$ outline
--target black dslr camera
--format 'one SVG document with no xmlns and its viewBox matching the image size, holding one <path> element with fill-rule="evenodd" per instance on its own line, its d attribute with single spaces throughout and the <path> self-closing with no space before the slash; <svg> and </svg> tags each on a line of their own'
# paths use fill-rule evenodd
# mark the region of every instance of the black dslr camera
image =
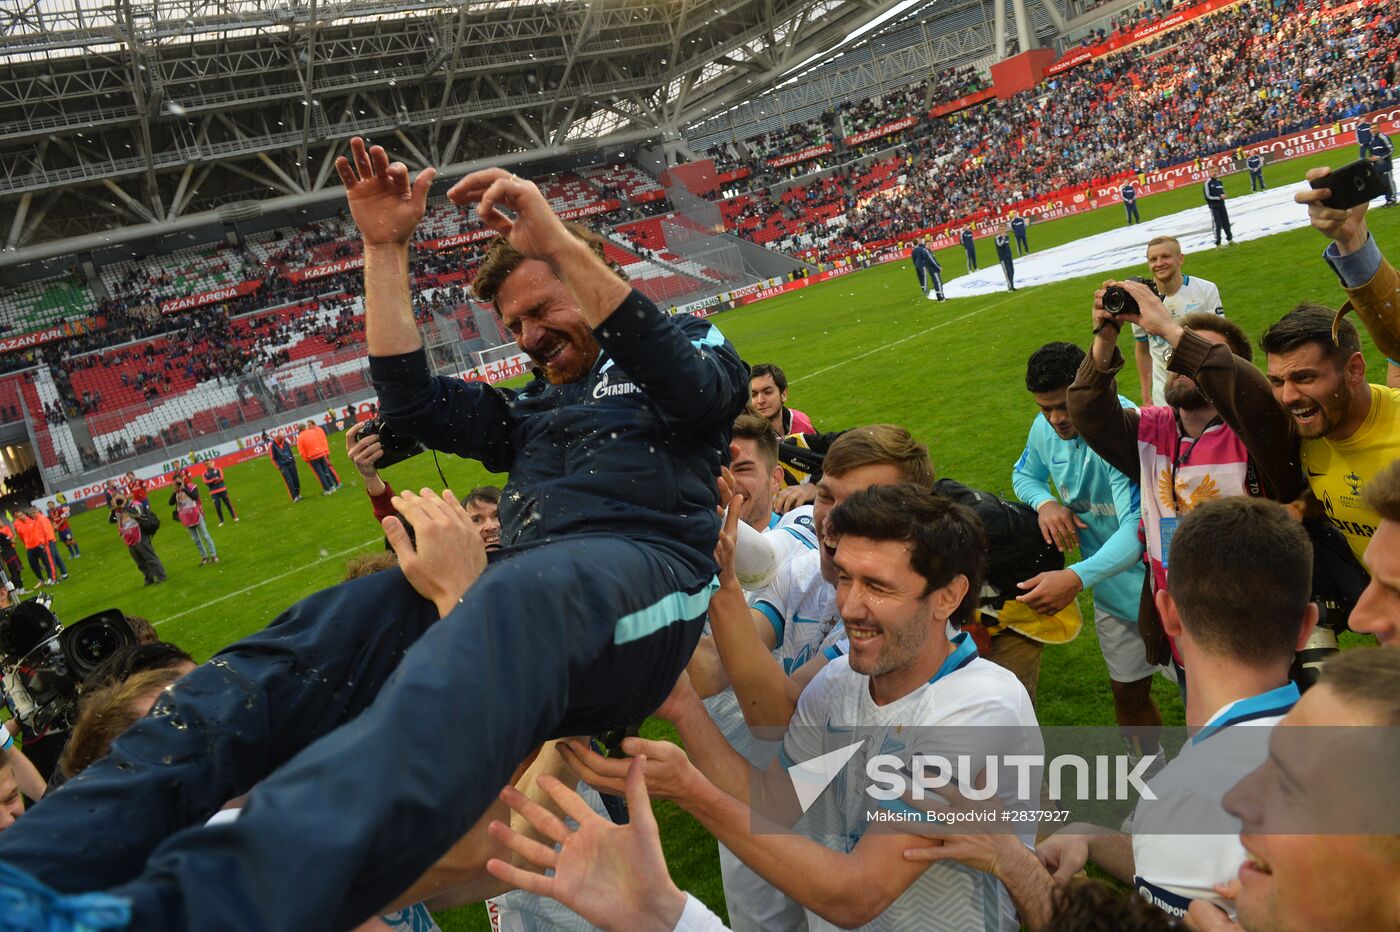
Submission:
<svg viewBox="0 0 1400 932">
<path fill-rule="evenodd" d="M 382 469 L 406 460 L 424 451 L 423 445 L 415 439 L 393 429 L 387 425 L 382 417 L 377 415 L 363 425 L 356 438 L 361 439 L 371 436 L 378 436 L 383 453 L 374 465 L 375 469 Z"/>
<path fill-rule="evenodd" d="M 1125 313 L 1138 314 L 1140 310 L 1137 300 L 1124 288 L 1120 285 L 1113 285 L 1106 289 L 1102 301 L 1104 308 L 1112 315 L 1116 317 Z M 1155 282 L 1150 278 L 1135 276 L 1128 279 L 1145 285 L 1161 300 L 1162 296 L 1155 286 Z"/>
<path fill-rule="evenodd" d="M 5 700 L 13 716 L 33 734 L 67 730 L 74 724 L 81 683 L 99 664 L 120 649 L 138 642 L 121 609 L 110 609 L 90 615 L 64 628 L 50 608 L 51 598 L 42 596 L 20 603 L 0 613 L 0 669 L 3 673 Z"/>
</svg>

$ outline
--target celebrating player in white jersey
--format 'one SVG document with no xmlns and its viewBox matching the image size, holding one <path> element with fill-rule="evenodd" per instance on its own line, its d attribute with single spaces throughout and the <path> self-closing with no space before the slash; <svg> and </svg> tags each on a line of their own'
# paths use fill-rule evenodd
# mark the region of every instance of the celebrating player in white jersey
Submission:
<svg viewBox="0 0 1400 932">
<path fill-rule="evenodd" d="M 1147 250 L 1147 260 L 1157 292 L 1162 296 L 1163 303 L 1174 319 L 1179 319 L 1190 313 L 1200 311 L 1225 315 L 1218 288 L 1214 283 L 1197 277 L 1184 275 L 1182 271 L 1185 259 L 1178 240 L 1170 236 L 1161 236 L 1150 240 Z M 1140 325 L 1134 324 L 1133 331 L 1136 341 L 1136 360 L 1144 406 L 1165 404 L 1164 397 L 1170 346 L 1165 339 L 1148 334 Z"/>
<path fill-rule="evenodd" d="M 998 880 L 951 864 L 920 865 L 902 858 L 906 848 L 928 844 L 910 831 L 907 805 L 867 795 L 863 764 L 875 753 L 969 755 L 976 771 L 989 768 L 986 755 L 1026 754 L 1037 723 L 1028 695 L 1013 674 L 978 657 L 970 636 L 950 628 L 973 614 L 987 557 L 985 533 L 972 511 L 913 484 L 866 488 L 833 510 L 822 530 L 835 544 L 839 607 L 851 640 L 851 654 L 830 663 L 804 691 L 783 743 L 783 760 L 760 773 L 725 743 L 684 678 L 659 712 L 673 720 L 690 754 L 667 742 L 628 741 L 625 750 L 646 756 L 647 787 L 656 795 L 675 800 L 755 870 L 809 909 L 813 921 L 849 928 L 944 930 L 1014 930 L 1019 926 L 1009 897 Z M 787 766 L 844 751 L 845 761 L 828 782 L 833 799 L 823 809 L 837 827 L 820 829 L 822 843 L 781 830 L 762 831 L 764 820 L 793 826 L 817 801 L 799 796 Z M 623 786 L 627 766 L 571 741 L 562 751 L 586 781 L 615 791 Z M 988 784 L 996 777 L 998 801 L 1009 810 L 1025 810 L 1039 801 L 1018 799 L 1014 775 L 988 772 Z M 1032 841 L 1033 825 L 1026 822 L 1024 844 Z M 725 559 L 721 571 L 733 574 L 731 561 Z"/>
</svg>

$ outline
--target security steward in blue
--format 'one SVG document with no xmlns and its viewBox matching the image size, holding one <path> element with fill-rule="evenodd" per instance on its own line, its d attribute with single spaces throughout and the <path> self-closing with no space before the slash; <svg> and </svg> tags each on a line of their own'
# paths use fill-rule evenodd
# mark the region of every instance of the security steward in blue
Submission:
<svg viewBox="0 0 1400 932">
<path fill-rule="evenodd" d="M 1005 233 L 1001 233 L 995 236 L 994 243 L 997 258 L 1002 267 L 1009 291 L 1016 291 L 1014 280 L 1014 266 L 1012 248 L 1009 236 Z"/>
<path fill-rule="evenodd" d="M 1027 236 L 1028 222 L 1023 216 L 1018 215 L 1010 220 L 1010 228 L 1015 240 L 1015 244 L 1017 248 L 1017 255 L 1027 255 L 1030 251 Z"/>
<path fill-rule="evenodd" d="M 963 230 L 960 236 L 960 242 L 965 251 L 967 267 L 968 272 L 974 271 L 978 269 L 974 235 L 971 226 Z"/>
<path fill-rule="evenodd" d="M 1125 209 L 1128 226 L 1142 221 L 1137 203 L 1137 194 L 1135 186 L 1130 182 L 1124 184 L 1120 190 L 1121 199 Z"/>
<path fill-rule="evenodd" d="M 1396 202 L 1396 192 L 1393 177 L 1393 144 L 1387 135 L 1378 129 L 1373 128 L 1364 147 L 1366 160 L 1372 163 L 1384 180 L 1386 187 L 1385 206 L 1394 206 Z"/>
<path fill-rule="evenodd" d="M 1215 246 L 1220 247 L 1222 234 L 1225 236 L 1227 243 L 1233 244 L 1233 236 L 1225 200 L 1226 196 L 1224 186 L 1218 177 L 1210 176 L 1203 186 L 1204 197 L 1211 214 Z"/>
<path fill-rule="evenodd" d="M 1266 190 L 1263 172 L 1264 160 L 1262 155 L 1256 153 L 1247 157 L 1245 162 L 1250 178 L 1251 192 Z"/>
<path fill-rule="evenodd" d="M 911 256 L 917 275 L 921 294 L 928 298 L 931 286 L 938 301 L 945 300 L 941 275 L 941 265 L 937 260 L 928 244 L 928 236 L 918 242 L 911 251 Z"/>
</svg>

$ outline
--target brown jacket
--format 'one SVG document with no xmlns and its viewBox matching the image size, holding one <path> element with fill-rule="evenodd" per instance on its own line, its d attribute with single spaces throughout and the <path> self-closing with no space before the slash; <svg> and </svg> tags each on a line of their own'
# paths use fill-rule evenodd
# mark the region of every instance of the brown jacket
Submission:
<svg viewBox="0 0 1400 932">
<path fill-rule="evenodd" d="M 1391 360 L 1400 361 L 1400 274 L 1383 256 L 1379 269 L 1369 282 L 1357 288 L 1345 288 L 1349 299 L 1337 313 L 1337 320 L 1350 311 L 1354 311 L 1381 352 Z M 1334 323 L 1334 339 L 1337 327 Z"/>
<path fill-rule="evenodd" d="M 1125 361 L 1116 347 L 1108 369 L 1098 369 L 1091 354 L 1086 356 L 1068 393 L 1068 410 L 1081 438 L 1110 465 L 1139 482 L 1142 470 L 1138 444 L 1139 411 L 1119 405 L 1116 378 Z M 1289 490 L 1289 481 L 1302 482 L 1296 445 L 1270 445 L 1257 453 L 1250 447 L 1250 462 L 1259 481 L 1261 493 L 1274 497 Z M 1175 352 L 1169 369 L 1190 374 L 1201 369 L 1213 349 L 1222 350 L 1224 357 L 1211 356 L 1211 373 L 1234 373 L 1238 363 L 1263 378 L 1248 361 L 1236 359 L 1226 346 L 1217 346 L 1187 331 Z M 1145 575 L 1139 611 L 1139 624 L 1149 662 L 1164 665 L 1171 660 L 1169 645 L 1154 603 L 1151 573 Z M 1242 407 L 1245 418 L 1269 418 L 1271 411 L 1291 421 L 1291 417 L 1277 404 L 1265 380 L 1262 393 L 1246 390 Z M 1222 418 L 1233 430 L 1235 426 L 1222 412 Z M 1208 398 L 1213 396 L 1202 387 Z"/>
</svg>

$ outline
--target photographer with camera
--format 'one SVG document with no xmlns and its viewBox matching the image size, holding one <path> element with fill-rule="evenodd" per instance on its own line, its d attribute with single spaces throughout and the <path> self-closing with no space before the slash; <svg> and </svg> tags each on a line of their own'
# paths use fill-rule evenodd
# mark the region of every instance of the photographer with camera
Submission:
<svg viewBox="0 0 1400 932">
<path fill-rule="evenodd" d="M 166 581 L 166 571 L 154 548 L 152 539 L 160 520 L 148 509 L 139 506 L 123 492 L 113 496 L 109 522 L 116 524 L 122 540 L 145 579 L 145 585 L 152 585 Z"/>
<path fill-rule="evenodd" d="M 1163 629 L 1152 597 L 1168 583 L 1166 553 L 1181 518 L 1205 501 L 1236 495 L 1266 496 L 1266 489 L 1286 487 L 1297 466 L 1282 449 L 1254 458 L 1196 383 L 1173 365 L 1162 393 L 1165 405 L 1133 410 L 1120 405 L 1116 377 L 1124 362 L 1116 342 L 1124 323 L 1140 322 L 1151 335 L 1167 325 L 1178 326 L 1149 287 L 1135 281 L 1107 282 L 1095 295 L 1093 311 L 1093 344 L 1068 392 L 1069 413 L 1076 431 L 1108 464 L 1139 481 L 1149 571 L 1140 604 L 1139 627 L 1150 664 L 1176 663 L 1179 683 L 1183 683 L 1179 658 Z M 1186 315 L 1182 322 L 1191 329 L 1193 346 L 1223 346 L 1246 361 L 1253 357 L 1249 341 L 1237 324 L 1215 313 L 1199 311 Z M 1261 421 L 1283 431 L 1283 415 L 1266 392 L 1251 403 Z M 1138 315 L 1139 306 L 1153 308 L 1152 315 Z"/>
<path fill-rule="evenodd" d="M 1201 311 L 1225 315 L 1217 286 L 1208 280 L 1182 274 L 1185 258 L 1178 240 L 1171 236 L 1159 236 L 1148 242 L 1146 258 L 1151 275 L 1152 286 L 1173 318 L 1179 319 L 1192 312 Z M 1144 406 L 1163 403 L 1163 393 L 1167 377 L 1167 344 L 1159 338 L 1150 335 L 1138 325 L 1134 325 L 1135 359 Z"/>
</svg>

